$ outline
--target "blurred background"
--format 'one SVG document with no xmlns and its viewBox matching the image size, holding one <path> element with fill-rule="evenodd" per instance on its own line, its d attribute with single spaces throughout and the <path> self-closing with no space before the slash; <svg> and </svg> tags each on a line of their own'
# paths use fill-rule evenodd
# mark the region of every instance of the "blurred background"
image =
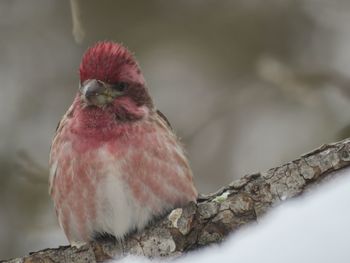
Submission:
<svg viewBox="0 0 350 263">
<path fill-rule="evenodd" d="M 291 160 L 321 144 L 338 140 L 350 136 L 350 79 L 350 0 L 263 0 L 183 0 L 173 1 L 151 0 L 146 1 L 28 0 L 1 0 L 0 5 L 0 252 L 0 259 L 25 255 L 30 251 L 67 244 L 65 237 L 59 228 L 48 192 L 48 157 L 51 140 L 59 120 L 71 103 L 78 86 L 78 68 L 83 51 L 98 40 L 114 40 L 123 43 L 135 53 L 157 106 L 169 119 L 186 146 L 199 190 L 204 193 L 210 192 L 245 174 L 265 170 Z"/>
</svg>

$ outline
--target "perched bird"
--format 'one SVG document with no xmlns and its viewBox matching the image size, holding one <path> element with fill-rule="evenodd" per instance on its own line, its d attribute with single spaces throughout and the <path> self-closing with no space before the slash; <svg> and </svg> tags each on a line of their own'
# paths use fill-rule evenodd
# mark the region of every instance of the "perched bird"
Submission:
<svg viewBox="0 0 350 263">
<path fill-rule="evenodd" d="M 72 104 L 58 125 L 52 144 L 50 154 L 50 168 L 49 191 L 54 203 L 59 222 L 70 242 L 87 242 L 105 234 L 121 239 L 131 232 L 143 229 L 149 222 L 174 208 L 196 200 L 197 192 L 194 186 L 190 167 L 182 146 L 164 115 L 156 109 L 145 85 L 145 81 L 139 67 L 132 54 L 120 44 L 111 42 L 100 42 L 87 50 L 82 59 L 80 66 L 80 86 Z"/>
</svg>

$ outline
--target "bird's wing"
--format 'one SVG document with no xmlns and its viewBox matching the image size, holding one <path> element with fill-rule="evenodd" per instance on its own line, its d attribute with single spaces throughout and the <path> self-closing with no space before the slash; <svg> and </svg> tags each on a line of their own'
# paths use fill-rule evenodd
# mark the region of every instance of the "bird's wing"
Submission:
<svg viewBox="0 0 350 263">
<path fill-rule="evenodd" d="M 128 183 L 129 187 L 133 194 L 134 198 L 144 205 L 152 209 L 156 207 L 173 207 L 179 205 L 183 205 L 190 201 L 196 201 L 197 193 L 193 183 L 192 172 L 181 144 L 178 140 L 176 136 L 171 130 L 168 121 L 158 110 L 153 119 L 152 117 L 149 122 L 145 124 L 143 132 L 138 132 L 139 139 L 128 142 L 127 154 L 124 154 L 125 158 L 121 167 L 124 180 Z"/>
<path fill-rule="evenodd" d="M 52 143 L 50 149 L 50 156 L 49 165 L 50 169 L 49 180 L 49 193 L 51 194 L 53 182 L 55 178 L 56 174 L 57 166 L 57 155 L 58 153 L 53 148 L 54 144 L 56 144 L 59 139 L 58 136 L 59 133 L 63 128 L 65 126 L 68 119 L 71 115 L 73 111 L 73 107 L 71 106 L 62 118 L 58 123 L 55 132 Z"/>
<path fill-rule="evenodd" d="M 164 120 L 164 121 L 172 131 L 172 127 L 169 121 L 165 115 L 159 110 L 156 111 L 156 112 L 159 117 L 163 120 Z"/>
</svg>

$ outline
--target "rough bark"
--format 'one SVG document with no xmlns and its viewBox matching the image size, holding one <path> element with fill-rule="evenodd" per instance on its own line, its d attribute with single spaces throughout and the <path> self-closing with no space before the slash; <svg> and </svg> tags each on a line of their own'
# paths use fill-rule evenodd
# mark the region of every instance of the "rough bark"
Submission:
<svg viewBox="0 0 350 263">
<path fill-rule="evenodd" d="M 185 207 L 173 210 L 166 216 L 150 226 L 141 233 L 134 233 L 122 242 L 105 241 L 101 243 L 96 242 L 79 248 L 67 246 L 35 252 L 26 257 L 0 262 L 98 262 L 113 258 L 123 257 L 128 254 L 143 255 L 150 258 L 159 257 L 177 257 L 188 251 L 214 243 L 220 242 L 230 233 L 236 230 L 243 225 L 256 222 L 269 210 L 284 201 L 304 193 L 312 188 L 312 186 L 332 177 L 336 174 L 335 171 L 350 165 L 350 138 L 336 143 L 324 145 L 310 153 L 304 154 L 300 158 L 278 167 L 270 169 L 266 172 L 247 175 L 212 194 L 200 197 L 197 204 L 192 203 Z"/>
</svg>

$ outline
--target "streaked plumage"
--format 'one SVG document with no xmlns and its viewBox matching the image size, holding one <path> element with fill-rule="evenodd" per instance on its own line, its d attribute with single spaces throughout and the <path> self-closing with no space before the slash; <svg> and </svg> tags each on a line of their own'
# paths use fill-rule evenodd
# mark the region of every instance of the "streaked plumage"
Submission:
<svg viewBox="0 0 350 263">
<path fill-rule="evenodd" d="M 52 144 L 50 156 L 50 193 L 53 199 L 60 224 L 70 242 L 89 241 L 97 234 L 107 233 L 119 238 L 136 229 L 140 230 L 146 226 L 149 221 L 171 209 L 196 200 L 197 193 L 192 180 L 192 173 L 182 147 L 177 138 L 172 131 L 165 117 L 156 110 L 145 86 L 143 77 L 132 55 L 121 45 L 109 42 L 101 42 L 88 50 L 84 56 L 80 68 L 80 82 L 82 86 L 91 79 L 96 79 L 105 92 L 93 96 L 102 96 L 102 101 L 110 101 L 102 106 L 79 91 L 70 108 L 61 120 Z M 118 83 L 127 83 L 126 91 L 119 88 L 118 95 L 105 95 Z"/>
</svg>

